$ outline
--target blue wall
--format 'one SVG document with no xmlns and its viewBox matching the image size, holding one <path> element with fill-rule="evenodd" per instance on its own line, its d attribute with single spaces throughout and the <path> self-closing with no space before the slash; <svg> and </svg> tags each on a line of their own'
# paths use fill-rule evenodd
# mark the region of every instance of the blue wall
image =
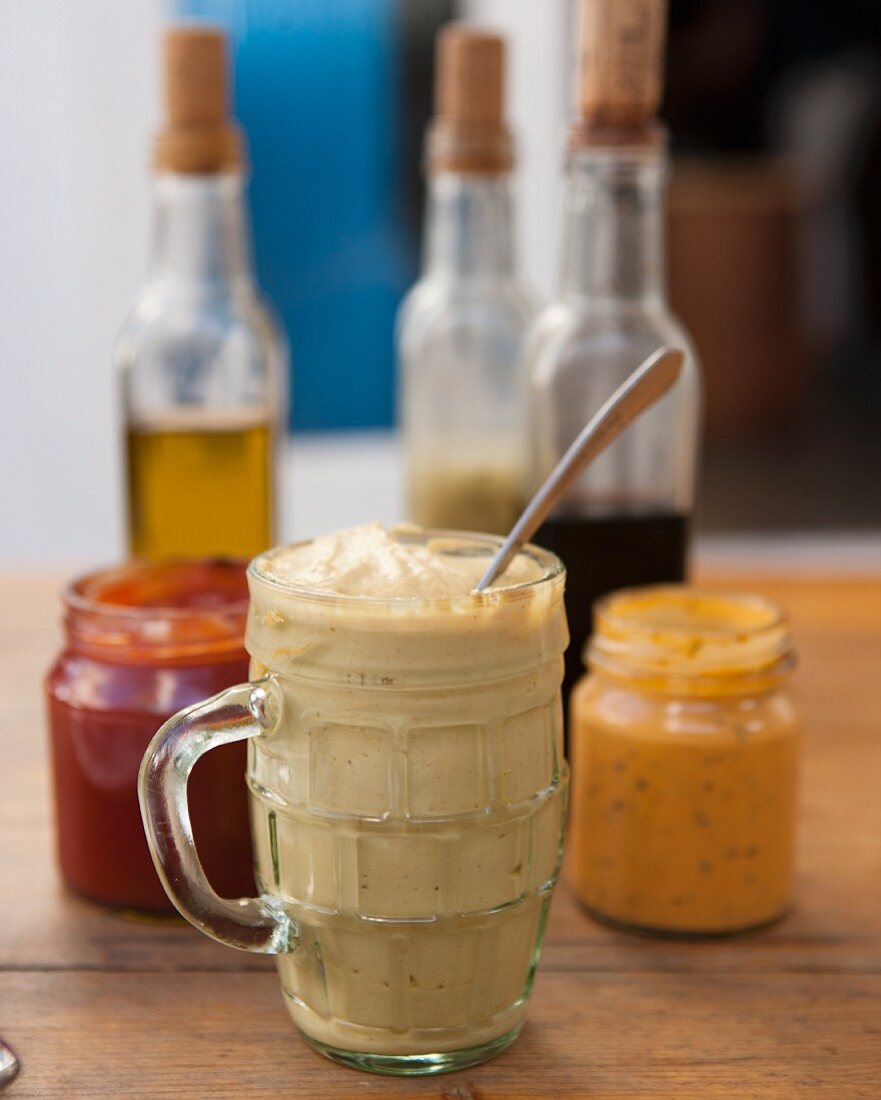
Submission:
<svg viewBox="0 0 881 1100">
<path fill-rule="evenodd" d="M 292 352 L 292 426 L 301 429 L 376 427 L 392 424 L 394 408 L 393 320 L 398 301 L 414 275 L 416 261 L 403 222 L 403 158 L 398 136 L 401 131 L 400 49 L 394 0 L 177 0 L 177 15 L 205 19 L 225 26 L 233 38 L 236 112 L 248 135 L 253 171 L 250 193 L 259 281 L 285 321 Z"/>
</svg>

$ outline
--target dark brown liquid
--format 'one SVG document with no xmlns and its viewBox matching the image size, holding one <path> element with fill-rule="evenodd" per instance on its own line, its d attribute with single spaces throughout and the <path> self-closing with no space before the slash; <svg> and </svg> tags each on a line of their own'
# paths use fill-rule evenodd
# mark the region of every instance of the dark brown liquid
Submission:
<svg viewBox="0 0 881 1100">
<path fill-rule="evenodd" d="M 564 699 L 568 715 L 568 697 L 573 686 L 584 671 L 583 649 L 592 628 L 592 605 L 597 598 L 619 588 L 663 582 L 677 582 L 685 579 L 688 526 L 688 518 L 680 514 L 652 512 L 625 516 L 569 517 L 551 518 L 541 528 L 533 541 L 561 557 L 567 569 L 565 603 L 571 640 L 565 656 Z"/>
</svg>

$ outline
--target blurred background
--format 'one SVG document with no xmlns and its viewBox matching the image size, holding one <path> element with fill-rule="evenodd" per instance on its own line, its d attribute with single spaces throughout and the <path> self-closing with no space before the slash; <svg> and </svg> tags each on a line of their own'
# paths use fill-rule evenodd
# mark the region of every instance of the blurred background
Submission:
<svg viewBox="0 0 881 1100">
<path fill-rule="evenodd" d="M 511 52 L 508 105 L 519 148 L 518 212 L 521 271 L 541 298 L 553 293 L 557 263 L 562 154 L 568 111 L 574 12 L 565 0 L 130 0 L 123 5 L 96 0 L 5 2 L 0 61 L 4 170 L 0 175 L 0 348 L 7 416 L 0 438 L 0 564 L 105 562 L 122 555 L 122 489 L 112 343 L 122 317 L 145 276 L 150 232 L 149 148 L 159 111 L 159 30 L 170 16 L 205 19 L 225 26 L 233 37 L 236 111 L 248 134 L 252 164 L 251 201 L 258 280 L 282 314 L 292 348 L 292 433 L 283 536 L 317 533 L 317 527 L 400 517 L 392 339 L 396 304 L 418 270 L 422 195 L 421 144 L 431 107 L 433 37 L 441 22 L 462 15 L 508 34 Z M 672 0 L 664 116 L 675 156 L 668 223 L 671 299 L 699 348 L 706 380 L 706 426 L 698 519 L 701 546 L 747 539 L 755 554 L 795 538 L 839 546 L 852 563 L 881 561 L 881 9 L 875 0 Z"/>
</svg>

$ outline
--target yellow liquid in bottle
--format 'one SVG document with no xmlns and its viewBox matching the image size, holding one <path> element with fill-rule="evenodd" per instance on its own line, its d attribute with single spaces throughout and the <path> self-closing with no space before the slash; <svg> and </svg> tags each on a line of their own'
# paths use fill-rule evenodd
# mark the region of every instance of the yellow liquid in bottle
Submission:
<svg viewBox="0 0 881 1100">
<path fill-rule="evenodd" d="M 130 550 L 133 556 L 156 560 L 178 557 L 229 556 L 252 557 L 268 548 L 273 542 L 272 426 L 251 423 L 214 424 L 201 428 L 155 425 L 130 427 L 127 434 Z"/>
</svg>

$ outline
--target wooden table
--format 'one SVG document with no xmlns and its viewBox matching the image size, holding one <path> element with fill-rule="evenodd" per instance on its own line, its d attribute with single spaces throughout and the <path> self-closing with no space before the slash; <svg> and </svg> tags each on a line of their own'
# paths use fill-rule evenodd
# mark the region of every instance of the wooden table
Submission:
<svg viewBox="0 0 881 1100">
<path fill-rule="evenodd" d="M 56 586 L 42 578 L 0 579 L 0 1033 L 20 1054 L 24 1072 L 6 1093 L 13 1100 L 28 1098 L 256 1098 L 438 1097 L 453 1100 L 532 1097 L 651 1098 L 783 1097 L 840 1100 L 881 1097 L 881 586 L 868 581 L 750 582 L 750 586 L 782 600 L 790 608 L 801 659 L 798 681 L 807 724 L 798 905 L 788 920 L 760 934 L 720 942 L 684 943 L 629 936 L 599 927 L 579 911 L 563 885 L 557 893 L 528 1023 L 518 1043 L 495 1061 L 467 1072 L 432 1079 L 394 1080 L 343 1070 L 312 1053 L 297 1036 L 282 1004 L 271 961 L 221 948 L 181 923 L 139 923 L 113 915 L 63 892 L 54 870 L 40 678 L 58 645 Z"/>
</svg>

